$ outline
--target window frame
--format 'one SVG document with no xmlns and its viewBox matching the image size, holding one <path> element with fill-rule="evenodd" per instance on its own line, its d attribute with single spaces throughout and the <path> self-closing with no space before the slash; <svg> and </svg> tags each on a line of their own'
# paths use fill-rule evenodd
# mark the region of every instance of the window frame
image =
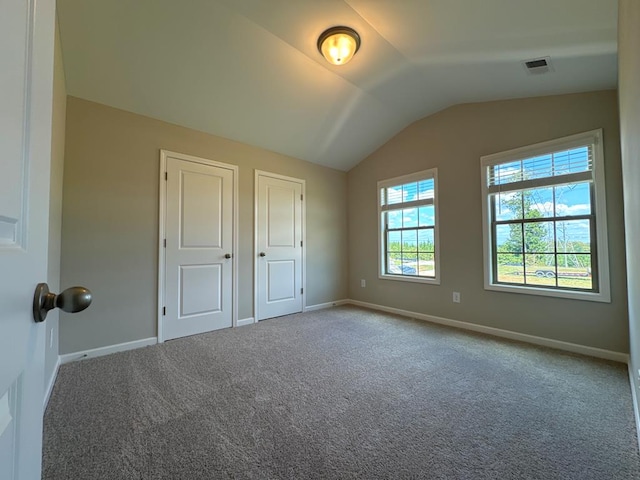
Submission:
<svg viewBox="0 0 640 480">
<path fill-rule="evenodd" d="M 418 283 L 440 285 L 440 250 L 439 233 L 440 227 L 438 201 L 439 188 L 438 184 L 437 167 L 401 176 L 383 180 L 377 181 L 377 204 L 378 226 L 378 278 L 380 279 Z M 383 210 L 382 199 L 382 189 L 419 181 L 433 179 L 434 183 L 434 194 L 433 198 L 434 216 L 434 259 L 435 277 L 424 277 L 408 275 L 400 275 L 386 272 L 386 227 L 382 219 L 386 210 Z M 396 205 L 400 206 L 404 203 L 413 203 L 411 202 L 404 202 Z"/>
<path fill-rule="evenodd" d="M 602 129 L 598 129 L 481 157 L 482 216 L 484 285 L 485 290 L 602 302 L 611 303 L 608 244 L 603 139 Z M 575 289 L 563 289 L 556 287 L 549 287 L 498 283 L 494 277 L 497 258 L 497 245 L 493 236 L 492 199 L 494 193 L 490 192 L 488 178 L 490 166 L 523 160 L 533 157 L 586 146 L 591 146 L 593 164 L 590 176 L 586 181 L 590 181 L 591 211 L 594 218 L 595 228 L 592 227 L 592 245 L 595 237 L 595 249 L 592 253 L 595 264 L 591 269 L 597 271 L 597 276 L 592 277 L 597 286 L 597 291 L 583 291 Z M 557 184 L 562 185 L 561 179 Z M 524 191 L 524 188 L 516 191 Z"/>
</svg>

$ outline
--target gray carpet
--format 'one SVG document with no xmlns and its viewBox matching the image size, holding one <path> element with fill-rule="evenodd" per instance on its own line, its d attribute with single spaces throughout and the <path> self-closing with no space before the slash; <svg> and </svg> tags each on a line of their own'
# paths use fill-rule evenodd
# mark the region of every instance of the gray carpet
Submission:
<svg viewBox="0 0 640 480">
<path fill-rule="evenodd" d="M 62 366 L 45 417 L 44 479 L 216 479 L 220 478 L 283 479 L 415 478 L 436 479 L 640 479 L 640 463 L 626 366 L 466 332 L 353 307 L 340 307 L 264 321 L 260 324 L 210 333 L 163 344 Z"/>
</svg>

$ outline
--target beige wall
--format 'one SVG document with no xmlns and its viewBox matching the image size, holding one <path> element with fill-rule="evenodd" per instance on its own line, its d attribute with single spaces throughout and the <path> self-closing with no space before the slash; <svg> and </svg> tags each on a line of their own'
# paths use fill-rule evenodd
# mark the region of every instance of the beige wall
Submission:
<svg viewBox="0 0 640 480">
<path fill-rule="evenodd" d="M 47 280 L 51 291 L 58 293 L 60 289 L 60 271 L 62 208 L 65 135 L 66 97 L 65 79 L 61 47 L 57 22 L 56 24 L 54 56 L 53 100 L 50 196 L 48 271 Z M 58 358 L 58 334 L 59 310 L 55 309 L 47 315 L 46 324 L 45 365 L 45 389 L 47 388 L 55 369 Z M 53 342 L 49 342 L 52 337 Z"/>
<path fill-rule="evenodd" d="M 636 0 L 620 0 L 619 8 L 619 91 L 624 199 L 627 246 L 627 278 L 629 294 L 629 317 L 631 368 L 635 382 L 634 389 L 640 386 L 638 369 L 640 369 L 640 202 L 640 55 L 640 3 Z"/>
<path fill-rule="evenodd" d="M 305 293 L 307 306 L 343 299 L 347 293 L 347 270 L 346 173 L 313 164 L 232 141 L 72 97 L 68 97 L 63 216 L 62 285 L 86 285 L 94 294 L 94 303 L 87 311 L 72 315 L 62 314 L 60 329 L 60 353 L 67 353 L 156 336 L 159 174 L 159 150 L 163 149 L 197 156 L 239 166 L 239 319 L 253 317 L 253 246 L 254 170 L 259 169 L 306 180 L 307 221 L 307 281 Z"/>
<path fill-rule="evenodd" d="M 452 107 L 412 124 L 348 173 L 349 229 L 349 297 L 357 300 L 554 339 L 621 352 L 628 352 L 628 338 L 618 113 L 616 91 L 599 92 L 460 105 Z M 489 291 L 484 290 L 481 207 L 480 156 L 598 128 L 604 130 L 612 299 L 610 304 Z M 439 286 L 378 279 L 376 181 L 418 171 L 438 167 L 441 259 L 441 282 Z M 462 304 L 452 304 L 452 291 L 461 291 Z M 360 288 L 360 279 L 367 279 L 366 288 Z"/>
</svg>

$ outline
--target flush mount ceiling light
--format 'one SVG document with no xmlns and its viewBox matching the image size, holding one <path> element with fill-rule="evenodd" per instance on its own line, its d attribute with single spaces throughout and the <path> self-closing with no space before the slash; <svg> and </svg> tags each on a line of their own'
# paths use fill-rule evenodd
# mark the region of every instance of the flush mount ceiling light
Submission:
<svg viewBox="0 0 640 480">
<path fill-rule="evenodd" d="M 343 65 L 350 61 L 358 50 L 361 42 L 359 34 L 354 29 L 344 26 L 335 26 L 326 30 L 319 36 L 317 44 L 318 49 L 327 61 L 334 65 Z"/>
</svg>

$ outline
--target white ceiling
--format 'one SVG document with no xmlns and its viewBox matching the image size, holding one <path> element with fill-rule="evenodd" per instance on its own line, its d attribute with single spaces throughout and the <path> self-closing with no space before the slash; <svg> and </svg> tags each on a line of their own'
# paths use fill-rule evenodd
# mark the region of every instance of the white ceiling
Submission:
<svg viewBox="0 0 640 480">
<path fill-rule="evenodd" d="M 617 80 L 617 0 L 57 0 L 68 94 L 253 145 L 341 170 L 350 169 L 410 123 L 449 106 L 461 103 L 615 88 Z M 337 67 L 327 64 L 316 49 L 318 34 L 334 24 L 355 27 L 362 39 L 361 49 L 349 64 Z M 550 55 L 555 71 L 545 75 L 528 75 L 521 61 Z"/>
</svg>

